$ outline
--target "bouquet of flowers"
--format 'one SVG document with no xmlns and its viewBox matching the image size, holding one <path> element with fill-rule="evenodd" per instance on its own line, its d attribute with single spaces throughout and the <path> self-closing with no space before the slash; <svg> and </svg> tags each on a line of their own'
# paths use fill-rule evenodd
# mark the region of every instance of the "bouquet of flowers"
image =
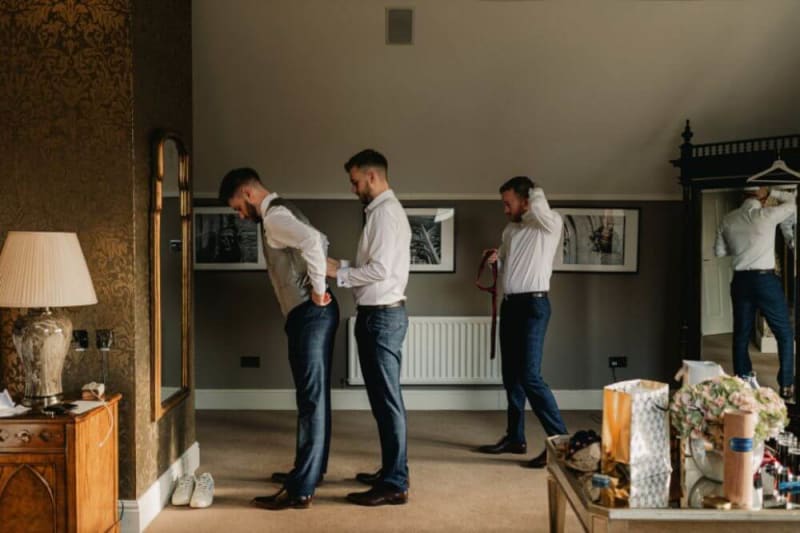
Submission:
<svg viewBox="0 0 800 533">
<path fill-rule="evenodd" d="M 693 386 L 684 386 L 673 395 L 670 407 L 672 425 L 683 438 L 705 439 L 711 443 L 716 450 L 723 451 L 723 414 L 730 411 L 748 411 L 756 413 L 757 419 L 754 440 L 758 442 L 775 436 L 782 431 L 788 421 L 786 405 L 775 391 L 767 387 L 753 388 L 746 381 L 734 376 L 723 375 L 699 383 Z"/>
</svg>

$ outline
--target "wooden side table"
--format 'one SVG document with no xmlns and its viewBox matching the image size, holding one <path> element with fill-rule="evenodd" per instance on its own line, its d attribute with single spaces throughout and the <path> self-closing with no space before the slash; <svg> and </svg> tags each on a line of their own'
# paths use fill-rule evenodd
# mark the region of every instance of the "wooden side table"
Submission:
<svg viewBox="0 0 800 533">
<path fill-rule="evenodd" d="M 0 529 L 5 532 L 95 532 L 118 531 L 118 404 L 121 394 L 108 397 L 105 405 L 92 406 L 83 412 L 52 416 L 28 413 L 10 418 L 0 418 Z"/>
</svg>

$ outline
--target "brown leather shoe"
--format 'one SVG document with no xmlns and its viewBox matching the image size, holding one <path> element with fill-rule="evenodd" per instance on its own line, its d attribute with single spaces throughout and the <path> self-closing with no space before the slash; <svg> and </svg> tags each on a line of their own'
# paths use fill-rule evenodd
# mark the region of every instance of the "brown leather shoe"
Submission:
<svg viewBox="0 0 800 533">
<path fill-rule="evenodd" d="M 365 492 L 351 493 L 347 495 L 347 500 L 358 505 L 368 506 L 397 505 L 406 504 L 408 501 L 408 491 L 401 491 L 391 486 L 380 484 Z"/>
<path fill-rule="evenodd" d="M 547 454 L 546 450 L 540 454 L 526 463 L 523 463 L 523 466 L 528 467 L 526 468 L 540 469 L 545 467 L 547 463 Z"/>
<path fill-rule="evenodd" d="M 271 510 L 281 510 L 290 508 L 299 509 L 307 509 L 311 507 L 312 501 L 312 496 L 290 496 L 286 490 L 283 488 L 274 495 L 256 497 L 250 502 L 254 505 L 261 508 Z"/>
<path fill-rule="evenodd" d="M 378 469 L 375 473 L 357 473 L 355 477 L 356 480 L 366 485 L 373 486 L 381 480 L 382 469 Z"/>
<path fill-rule="evenodd" d="M 527 450 L 525 443 L 521 443 L 509 441 L 505 435 L 496 444 L 490 445 L 482 445 L 476 450 L 481 453 L 492 454 L 512 453 L 513 454 L 525 454 Z"/>
<path fill-rule="evenodd" d="M 283 485 L 288 479 L 290 473 L 284 472 L 273 472 L 270 478 L 271 482 Z M 324 477 L 322 474 L 317 482 L 315 486 L 320 486 L 323 482 Z"/>
</svg>

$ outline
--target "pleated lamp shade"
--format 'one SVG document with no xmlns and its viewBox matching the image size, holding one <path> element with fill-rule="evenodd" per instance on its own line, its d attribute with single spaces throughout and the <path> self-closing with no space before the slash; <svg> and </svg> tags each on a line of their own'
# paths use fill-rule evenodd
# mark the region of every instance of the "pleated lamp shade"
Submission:
<svg viewBox="0 0 800 533">
<path fill-rule="evenodd" d="M 0 307 L 23 308 L 58 307 L 69 307 L 96 304 L 98 299 L 76 233 L 46 232 L 26 232 L 10 231 L 0 254 Z"/>
</svg>

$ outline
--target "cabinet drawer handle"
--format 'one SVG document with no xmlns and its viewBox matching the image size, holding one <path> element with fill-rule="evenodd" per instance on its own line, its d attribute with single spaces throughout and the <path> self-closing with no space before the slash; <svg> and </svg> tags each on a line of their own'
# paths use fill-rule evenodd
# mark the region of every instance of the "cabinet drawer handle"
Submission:
<svg viewBox="0 0 800 533">
<path fill-rule="evenodd" d="M 30 442 L 31 438 L 31 434 L 27 430 L 23 430 L 18 432 L 15 436 L 20 440 L 25 443 L 26 443 Z"/>
<path fill-rule="evenodd" d="M 47 430 L 43 430 L 39 435 L 42 441 L 48 442 L 52 439 L 52 435 L 53 436 L 51 432 Z"/>
</svg>

